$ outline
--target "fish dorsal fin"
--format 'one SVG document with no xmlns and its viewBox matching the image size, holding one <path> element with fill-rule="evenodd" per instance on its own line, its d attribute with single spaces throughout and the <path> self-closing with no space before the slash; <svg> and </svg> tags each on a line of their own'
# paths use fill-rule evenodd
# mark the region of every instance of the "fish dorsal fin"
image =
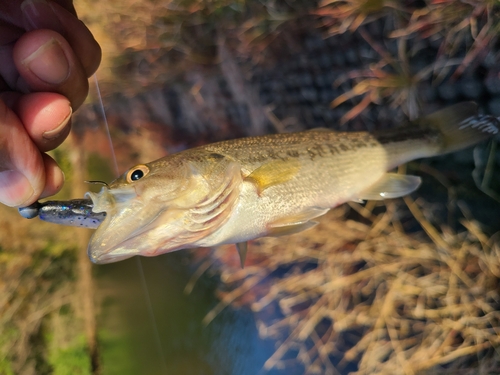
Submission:
<svg viewBox="0 0 500 375">
<path fill-rule="evenodd" d="M 307 130 L 310 132 L 333 132 L 335 131 L 328 128 L 322 127 L 317 127 L 319 128 L 314 128 Z"/>
<path fill-rule="evenodd" d="M 305 209 L 302 211 L 290 216 L 276 220 L 267 225 L 268 231 L 267 236 L 277 237 L 297 233 L 315 226 L 318 223 L 311 220 L 324 214 L 330 210 L 316 207 L 311 207 Z"/>
<path fill-rule="evenodd" d="M 245 242 L 236 243 L 236 247 L 240 258 L 241 269 L 242 268 L 243 270 L 245 262 L 247 253 L 248 246 L 248 242 L 245 241 Z"/>
<path fill-rule="evenodd" d="M 386 173 L 381 179 L 367 189 L 361 192 L 355 200 L 363 199 L 370 200 L 379 200 L 395 198 L 404 196 L 416 190 L 419 186 L 421 182 L 420 177 L 416 176 L 393 173 Z"/>
<path fill-rule="evenodd" d="M 256 169 L 245 178 L 245 181 L 253 182 L 257 187 L 259 195 L 266 189 L 272 186 L 286 182 L 292 179 L 297 174 L 300 169 L 301 165 L 300 161 L 296 159 L 290 159 L 286 160 L 274 160 L 262 165 Z"/>
</svg>

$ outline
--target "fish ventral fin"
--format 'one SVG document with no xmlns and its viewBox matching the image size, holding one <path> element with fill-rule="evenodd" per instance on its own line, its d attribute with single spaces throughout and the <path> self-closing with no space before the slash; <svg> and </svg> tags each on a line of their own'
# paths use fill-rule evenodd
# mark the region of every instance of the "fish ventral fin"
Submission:
<svg viewBox="0 0 500 375">
<path fill-rule="evenodd" d="M 289 235 L 301 232 L 308 229 L 313 227 L 319 223 L 311 220 L 306 222 L 297 224 L 293 224 L 275 227 L 270 228 L 267 234 L 267 236 L 273 237 L 277 237 Z"/>
<path fill-rule="evenodd" d="M 245 241 L 245 242 L 236 243 L 236 247 L 240 258 L 241 269 L 242 268 L 243 270 L 245 262 L 247 254 L 248 246 L 248 242 Z"/>
<path fill-rule="evenodd" d="M 473 102 L 463 102 L 446 108 L 424 117 L 416 121 L 419 126 L 431 128 L 438 131 L 442 137 L 442 154 L 452 152 L 469 147 L 475 144 L 492 137 L 499 132 L 500 124 L 500 120 L 494 116 L 478 114 L 477 104 Z"/>
<path fill-rule="evenodd" d="M 276 220 L 267 226 L 268 231 L 267 236 L 277 237 L 287 235 L 294 234 L 313 227 L 319 223 L 311 220 L 324 214 L 330 210 L 316 207 L 311 207 L 305 209 L 302 211 L 290 216 Z"/>
<path fill-rule="evenodd" d="M 290 159 L 286 160 L 275 160 L 266 163 L 256 169 L 243 180 L 252 182 L 257 186 L 258 194 L 261 195 L 264 190 L 272 186 L 287 182 L 293 178 L 298 172 L 301 166 L 300 161 L 295 159 Z"/>
<path fill-rule="evenodd" d="M 401 197 L 409 194 L 417 189 L 421 183 L 421 179 L 417 176 L 397 174 L 398 173 L 386 173 L 381 179 L 367 189 L 361 192 L 354 200 L 381 200 Z"/>
</svg>

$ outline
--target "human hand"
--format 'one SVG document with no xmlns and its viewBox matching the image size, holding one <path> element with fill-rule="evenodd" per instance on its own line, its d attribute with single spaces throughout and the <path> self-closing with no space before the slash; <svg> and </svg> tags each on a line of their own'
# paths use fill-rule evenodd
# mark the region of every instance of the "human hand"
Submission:
<svg viewBox="0 0 500 375">
<path fill-rule="evenodd" d="M 1 0 L 0 5 L 0 202 L 9 206 L 18 207 L 29 205 L 40 198 L 52 195 L 59 191 L 64 181 L 63 173 L 52 158 L 45 153 L 61 144 L 70 132 L 71 113 L 83 103 L 88 93 L 88 79 L 95 71 L 100 63 L 101 49 L 88 29 L 77 17 L 71 0 Z"/>
</svg>

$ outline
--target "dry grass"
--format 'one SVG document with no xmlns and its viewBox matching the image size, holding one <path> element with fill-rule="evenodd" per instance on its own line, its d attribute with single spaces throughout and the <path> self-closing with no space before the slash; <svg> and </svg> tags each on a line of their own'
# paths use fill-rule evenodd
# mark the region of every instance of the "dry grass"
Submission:
<svg viewBox="0 0 500 375">
<path fill-rule="evenodd" d="M 425 2 L 425 6 L 417 8 L 410 2 L 396 2 L 381 0 L 324 0 L 318 9 L 312 12 L 319 20 L 319 25 L 330 35 L 359 32 L 380 56 L 380 61 L 362 70 L 350 72 L 345 78 L 352 80 L 353 88 L 333 101 L 331 106 L 335 107 L 353 98 L 361 96 L 361 100 L 354 102 L 355 106 L 340 120 L 344 123 L 356 117 L 372 103 L 378 104 L 387 103 L 394 107 L 401 107 L 407 116 L 414 118 L 419 114 L 421 99 L 417 96 L 420 83 L 433 79 L 435 84 L 440 83 L 451 71 L 453 80 L 468 70 L 473 70 L 494 47 L 500 30 L 499 15 L 500 9 L 498 1 L 492 0 L 430 0 Z M 411 52 L 407 45 L 418 46 L 424 39 L 440 43 L 435 62 L 417 72 L 412 72 L 410 61 L 413 60 L 420 47 Z M 390 39 L 395 40 L 398 46 L 396 54 L 392 55 L 380 45 L 373 42 L 362 26 L 383 16 L 386 30 Z"/>
<path fill-rule="evenodd" d="M 311 13 L 320 17 L 321 27 L 325 27 L 330 35 L 341 34 L 345 32 L 354 32 L 362 25 L 373 21 L 374 20 L 391 13 L 392 10 L 404 11 L 404 2 L 393 1 L 389 0 L 325 0 L 320 1 L 318 9 Z"/>
<path fill-rule="evenodd" d="M 354 70 L 337 80 L 337 85 L 347 80 L 353 80 L 353 88 L 345 93 L 339 96 L 330 104 L 335 107 L 355 97 L 362 96 L 361 100 L 341 118 L 342 125 L 358 116 L 373 103 L 382 104 L 384 100 L 388 101 L 392 108 L 401 108 L 410 119 L 416 119 L 420 113 L 420 101 L 418 97 L 418 85 L 431 76 L 437 64 L 422 69 L 416 73 L 411 72 L 409 61 L 411 57 L 406 46 L 406 40 L 402 38 L 397 40 L 398 48 L 398 56 L 394 57 L 381 45 L 373 40 L 366 31 L 360 28 L 359 32 L 363 37 L 381 57 L 380 61 L 362 70 Z"/>
<path fill-rule="evenodd" d="M 278 340 L 279 346 L 265 364 L 265 369 L 282 368 L 297 362 L 304 364 L 307 374 L 332 374 L 347 373 L 350 368 L 352 374 L 415 374 L 419 373 L 460 374 L 490 374 L 500 372 L 500 281 L 500 243 L 498 235 L 488 238 L 476 221 L 461 220 L 464 230 L 456 234 L 446 227 L 436 228 L 426 219 L 428 208 L 424 202 L 405 198 L 406 204 L 432 241 L 425 240 L 422 231 L 416 235 L 404 234 L 399 218 L 405 210 L 394 202 L 388 203 L 385 212 L 376 215 L 368 208 L 352 203 L 352 207 L 367 218 L 367 224 L 345 218 L 348 207 L 341 207 L 326 215 L 314 229 L 286 238 L 266 238 L 253 242 L 250 246 L 246 269 L 239 269 L 234 249 L 226 247 L 214 251 L 215 259 L 229 264 L 220 275 L 227 289 L 221 292 L 221 303 L 204 319 L 208 323 L 228 304 L 249 306 L 256 313 L 260 337 Z"/>
<path fill-rule="evenodd" d="M 446 55 L 448 58 L 456 54 L 460 49 L 465 47 L 467 51 L 454 75 L 456 77 L 462 74 L 471 63 L 480 61 L 494 44 L 498 37 L 499 26 L 498 19 L 499 5 L 497 0 L 467 0 L 463 1 L 445 0 L 429 1 L 427 6 L 413 11 L 407 24 L 402 28 L 392 33 L 392 38 L 407 38 L 416 37 L 421 38 L 442 39 L 440 51 L 442 55 Z"/>
</svg>

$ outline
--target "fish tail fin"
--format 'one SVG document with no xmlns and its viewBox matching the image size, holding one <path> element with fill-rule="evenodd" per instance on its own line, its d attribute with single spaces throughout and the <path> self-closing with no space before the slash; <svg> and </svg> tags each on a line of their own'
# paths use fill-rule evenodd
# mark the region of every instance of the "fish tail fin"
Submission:
<svg viewBox="0 0 500 375">
<path fill-rule="evenodd" d="M 498 133 L 500 128 L 500 119 L 490 115 L 482 115 L 478 114 L 477 104 L 473 102 L 463 102 L 446 108 L 436 112 L 417 120 L 420 126 L 432 128 L 440 133 L 442 137 L 442 145 L 440 154 L 448 153 L 460 150 L 471 146 L 482 141 L 492 137 Z"/>
</svg>

